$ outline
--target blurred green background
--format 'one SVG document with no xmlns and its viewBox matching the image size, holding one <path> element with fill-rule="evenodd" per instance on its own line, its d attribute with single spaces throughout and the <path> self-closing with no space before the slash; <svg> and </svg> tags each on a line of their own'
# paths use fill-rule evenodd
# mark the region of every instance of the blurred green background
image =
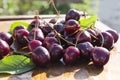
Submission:
<svg viewBox="0 0 120 80">
<path fill-rule="evenodd" d="M 33 15 L 35 14 L 35 10 L 39 10 L 39 13 L 42 14 L 55 14 L 55 11 L 52 5 L 49 5 L 49 0 L 0 0 L 0 15 Z M 97 13 L 98 5 L 98 0 L 54 0 L 55 4 L 57 8 L 60 12 L 61 14 L 65 14 L 69 9 L 73 8 L 78 10 L 85 11 L 90 14 L 92 15 Z"/>
</svg>

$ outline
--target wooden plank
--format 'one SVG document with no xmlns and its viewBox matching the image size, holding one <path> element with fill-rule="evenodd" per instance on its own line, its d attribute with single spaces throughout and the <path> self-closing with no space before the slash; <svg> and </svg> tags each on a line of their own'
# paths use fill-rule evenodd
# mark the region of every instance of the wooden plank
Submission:
<svg viewBox="0 0 120 80">
<path fill-rule="evenodd" d="M 0 16 L 0 21 L 9 21 L 14 20 L 12 21 L 17 20 L 29 20 L 33 19 L 35 15 L 19 15 L 15 16 Z M 56 17 L 59 17 L 56 15 L 51 15 L 53 16 L 49 15 L 39 15 L 40 18 L 44 19 L 48 19 Z M 65 16 L 63 15 L 58 16 L 61 18 L 62 18 Z"/>
<path fill-rule="evenodd" d="M 12 21 L 17 20 L 29 20 L 33 19 L 35 15 L 19 15 L 15 16 L 0 16 L 0 21 L 9 21 L 14 20 Z M 39 15 L 40 18 L 45 19 L 56 18 L 54 17 L 64 18 L 65 16 L 66 15 L 62 14 L 59 16 L 58 16 L 54 14 L 55 15 Z M 80 11 L 81 16 L 88 15 L 87 13 L 81 11 L 81 13 Z"/>
</svg>

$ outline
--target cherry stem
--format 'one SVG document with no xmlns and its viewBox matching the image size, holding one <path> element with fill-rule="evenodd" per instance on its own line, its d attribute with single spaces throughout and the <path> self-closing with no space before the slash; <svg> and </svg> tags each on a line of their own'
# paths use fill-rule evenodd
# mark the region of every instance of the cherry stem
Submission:
<svg viewBox="0 0 120 80">
<path fill-rule="evenodd" d="M 89 32 L 89 33 L 93 38 L 98 39 L 98 38 Z"/>
<path fill-rule="evenodd" d="M 54 31 L 57 36 L 58 37 L 68 43 L 75 46 L 75 44 L 67 40 L 62 37 L 61 38 L 61 34 L 60 36 L 56 30 L 54 30 Z"/>
<path fill-rule="evenodd" d="M 79 31 L 79 29 L 74 32 L 68 35 L 69 36 L 71 36 L 75 34 Z"/>
<path fill-rule="evenodd" d="M 57 9 L 55 5 L 54 0 L 49 0 L 49 4 L 53 4 L 52 5 L 56 12 L 59 17 L 60 13 Z"/>
<path fill-rule="evenodd" d="M 23 36 L 26 41 L 29 42 L 28 38 L 25 36 Z"/>
<path fill-rule="evenodd" d="M 35 35 L 33 36 L 35 41 L 36 37 L 36 30 L 35 30 L 34 34 Z M 36 27 L 36 29 L 37 29 L 37 28 Z"/>
<path fill-rule="evenodd" d="M 34 18 L 36 21 L 35 28 L 37 29 L 39 25 L 39 12 L 40 11 L 36 10 L 35 11 L 36 16 Z M 34 41 L 36 38 L 36 30 L 34 33 Z"/>
<path fill-rule="evenodd" d="M 98 38 L 89 32 L 89 33 L 93 38 L 98 39 Z M 93 29 L 95 31 L 93 27 L 92 26 L 94 25 L 92 25 L 87 29 Z"/>
<path fill-rule="evenodd" d="M 22 47 L 22 50 L 24 50 L 28 48 L 28 46 L 24 46 L 26 47 Z"/>
<path fill-rule="evenodd" d="M 94 29 L 95 31 L 99 33 L 102 39 L 101 46 L 102 48 L 104 43 L 104 39 L 103 35 L 102 35 L 100 30 L 98 29 Z"/>
<path fill-rule="evenodd" d="M 85 31 L 83 30 L 78 30 L 81 31 L 79 35 L 78 35 L 75 43 L 75 47 L 76 47 L 78 42 L 79 36 Z"/>
</svg>

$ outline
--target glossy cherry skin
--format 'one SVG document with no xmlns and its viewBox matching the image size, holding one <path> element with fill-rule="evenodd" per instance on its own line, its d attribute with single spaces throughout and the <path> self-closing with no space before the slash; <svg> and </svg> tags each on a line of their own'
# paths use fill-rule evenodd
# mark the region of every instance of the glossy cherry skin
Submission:
<svg viewBox="0 0 120 80">
<path fill-rule="evenodd" d="M 113 30 L 107 30 L 107 32 L 111 34 L 114 40 L 114 44 L 115 43 L 118 41 L 119 37 L 119 35 L 117 31 Z"/>
<path fill-rule="evenodd" d="M 35 40 L 43 41 L 44 39 L 44 35 L 41 29 L 39 28 L 33 28 L 30 32 L 28 36 L 29 41 L 30 40 L 34 40 L 35 37 Z"/>
<path fill-rule="evenodd" d="M 29 32 L 25 29 L 20 29 L 16 31 L 15 39 L 19 45 L 23 46 L 22 47 L 27 45 L 28 43 L 29 42 L 25 39 L 28 37 Z"/>
<path fill-rule="evenodd" d="M 77 43 L 84 42 L 89 41 L 87 42 L 91 42 L 91 38 L 90 34 L 86 31 L 82 31 L 84 32 L 78 32 L 76 35 L 76 37 Z"/>
<path fill-rule="evenodd" d="M 71 19 L 67 21 L 64 26 L 64 30 L 68 35 L 71 34 L 80 29 L 80 25 L 76 20 L 72 19 Z"/>
<path fill-rule="evenodd" d="M 32 51 L 37 47 L 42 45 L 42 42 L 38 40 L 31 40 L 30 42 L 29 40 L 28 46 L 30 51 Z"/>
<path fill-rule="evenodd" d="M 48 22 L 54 24 L 57 22 L 57 19 L 53 18 Z"/>
<path fill-rule="evenodd" d="M 29 26 L 28 29 L 30 31 L 34 28 L 41 28 L 45 26 L 44 22 L 38 19 L 36 19 L 32 21 Z"/>
<path fill-rule="evenodd" d="M 58 45 L 58 40 L 54 37 L 46 37 L 43 42 L 43 46 L 47 48 L 49 51 L 49 47 L 50 48 L 52 44 L 57 43 Z"/>
<path fill-rule="evenodd" d="M 83 59 L 89 60 L 90 58 L 90 54 L 93 47 L 93 45 L 89 42 L 85 42 L 77 44 L 77 48 L 80 50 L 81 56 Z"/>
<path fill-rule="evenodd" d="M 50 54 L 47 49 L 41 46 L 39 46 L 33 50 L 32 55 L 32 59 L 36 66 L 40 66 L 43 67 L 47 65 L 50 61 Z"/>
<path fill-rule="evenodd" d="M 64 55 L 63 56 L 63 61 L 64 61 L 66 65 L 73 64 L 74 64 L 78 61 L 79 61 L 80 56 L 80 52 L 78 48 L 73 46 L 69 46 L 65 51 Z"/>
<path fill-rule="evenodd" d="M 75 44 L 75 40 L 76 41 L 74 37 L 66 36 L 65 39 L 66 40 L 74 44 Z M 73 45 L 71 45 L 71 44 L 64 41 L 61 42 L 64 48 L 66 48 Z"/>
<path fill-rule="evenodd" d="M 96 41 L 96 45 L 98 46 L 102 46 L 108 49 L 112 48 L 114 43 L 114 40 L 111 34 L 107 32 L 101 32 L 101 36 L 100 33 L 97 38 L 99 39 Z"/>
<path fill-rule="evenodd" d="M 11 34 L 4 32 L 0 32 L 0 39 L 1 39 L 5 41 L 10 45 L 13 43 L 13 39 Z"/>
<path fill-rule="evenodd" d="M 49 50 L 51 58 L 51 61 L 55 62 L 60 60 L 63 56 L 63 47 L 60 45 L 55 43 L 53 44 L 52 45 Z"/>
<path fill-rule="evenodd" d="M 55 35 L 54 31 L 53 31 L 49 33 L 45 36 L 48 37 L 55 37 Z"/>
<path fill-rule="evenodd" d="M 41 28 L 43 33 L 44 33 L 45 36 L 52 31 L 54 30 L 52 28 L 53 24 L 51 23 L 46 24 L 44 27 Z"/>
<path fill-rule="evenodd" d="M 97 38 L 97 36 L 100 34 L 91 28 L 89 28 L 88 30 L 87 28 L 87 33 L 88 31 L 91 36 L 91 39 L 93 43 Z"/>
<path fill-rule="evenodd" d="M 54 27 L 54 28 L 57 32 L 62 33 L 64 30 L 64 25 L 61 23 L 57 23 L 59 24 L 55 24 Z"/>
<path fill-rule="evenodd" d="M 0 59 L 1 59 L 5 56 L 10 53 L 10 48 L 8 44 L 8 43 L 1 39 L 0 40 Z"/>
<path fill-rule="evenodd" d="M 70 19 L 73 19 L 78 21 L 80 19 L 80 15 L 79 11 L 78 11 L 74 9 L 70 9 L 67 13 L 65 17 L 65 19 L 66 21 Z"/>
<path fill-rule="evenodd" d="M 17 30 L 21 29 L 25 29 L 25 27 L 21 25 L 20 26 L 16 26 L 13 31 L 13 37 L 15 37 L 16 33 Z"/>
<path fill-rule="evenodd" d="M 102 47 L 94 47 L 91 52 L 91 56 L 93 63 L 97 66 L 101 67 L 105 65 L 108 61 L 110 56 L 110 53 L 106 48 Z"/>
</svg>

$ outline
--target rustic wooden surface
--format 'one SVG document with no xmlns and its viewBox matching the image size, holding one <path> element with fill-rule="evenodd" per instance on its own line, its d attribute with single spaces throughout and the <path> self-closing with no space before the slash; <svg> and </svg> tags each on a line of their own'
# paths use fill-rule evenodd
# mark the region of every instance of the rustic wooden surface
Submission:
<svg viewBox="0 0 120 80">
<path fill-rule="evenodd" d="M 54 64 L 50 64 L 48 67 L 44 68 L 35 69 L 33 70 L 22 74 L 16 75 L 0 74 L 0 80 L 120 80 L 120 61 L 119 63 L 120 57 L 120 48 L 119 50 L 120 44 L 120 38 L 116 44 L 115 44 L 113 49 L 109 52 L 111 53 L 109 61 L 104 67 L 105 68 L 97 68 L 91 63 L 80 62 L 80 63 L 73 66 L 66 66 L 61 63 L 61 62 Z M 9 29 L 10 25 L 14 22 L 16 21 L 1 21 L 0 24 L 0 32 L 5 31 L 3 32 L 7 32 Z M 110 28 L 108 27 L 99 21 L 96 23 L 96 27 L 101 30 L 105 30 Z M 30 20 L 21 20 L 19 21 L 24 21 L 29 23 L 32 21 Z M 47 21 L 49 21 L 48 18 Z"/>
</svg>

